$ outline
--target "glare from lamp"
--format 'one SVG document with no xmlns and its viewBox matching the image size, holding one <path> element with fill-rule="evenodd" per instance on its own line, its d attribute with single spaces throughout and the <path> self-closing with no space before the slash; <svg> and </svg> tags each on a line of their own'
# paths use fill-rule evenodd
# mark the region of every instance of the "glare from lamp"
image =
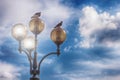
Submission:
<svg viewBox="0 0 120 80">
<path fill-rule="evenodd" d="M 12 29 L 12 34 L 14 38 L 18 40 L 22 40 L 26 37 L 27 33 L 27 31 L 26 27 L 22 24 L 21 23 L 19 24 L 14 25 L 14 27 Z"/>
<path fill-rule="evenodd" d="M 30 51 L 35 49 L 35 39 L 34 38 L 30 36 L 30 37 L 25 38 L 22 42 L 23 49 L 24 48 L 28 50 L 30 50 Z"/>
</svg>

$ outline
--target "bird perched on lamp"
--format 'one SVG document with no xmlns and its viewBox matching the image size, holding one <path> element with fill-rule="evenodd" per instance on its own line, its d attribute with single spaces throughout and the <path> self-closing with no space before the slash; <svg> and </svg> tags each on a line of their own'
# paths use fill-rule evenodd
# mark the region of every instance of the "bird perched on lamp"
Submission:
<svg viewBox="0 0 120 80">
<path fill-rule="evenodd" d="M 34 14 L 31 18 L 37 18 L 41 16 L 41 12 L 38 12 Z"/>
<path fill-rule="evenodd" d="M 61 22 L 57 24 L 54 28 L 61 27 L 63 22 L 62 20 Z"/>
</svg>

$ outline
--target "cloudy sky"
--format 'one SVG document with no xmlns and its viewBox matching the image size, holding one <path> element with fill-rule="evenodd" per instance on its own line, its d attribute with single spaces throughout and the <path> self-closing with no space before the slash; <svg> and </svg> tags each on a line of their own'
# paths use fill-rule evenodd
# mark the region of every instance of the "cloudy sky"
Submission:
<svg viewBox="0 0 120 80">
<path fill-rule="evenodd" d="M 46 59 L 43 63 L 41 67 L 41 72 L 40 79 L 43 80 L 99 80 L 120 80 L 120 25 L 120 0 L 0 0 L 0 56 L 0 80 L 29 80 L 30 75 L 29 74 L 29 63 L 27 59 L 25 54 L 20 54 L 18 51 L 18 43 L 11 35 L 11 30 L 14 24 L 21 23 L 25 25 L 29 29 L 28 25 L 32 15 L 37 12 L 41 12 L 42 13 L 41 18 L 44 22 L 45 24 L 45 28 L 43 32 L 38 36 L 39 41 L 38 48 L 38 60 L 39 60 L 46 54 L 57 49 L 56 48 L 55 44 L 51 41 L 50 37 L 50 33 L 53 28 L 58 22 L 63 21 L 63 27 L 67 34 L 67 38 L 65 42 L 61 45 L 61 54 L 59 57 L 55 56 L 51 56 Z M 32 34 L 29 30 L 29 35 L 33 35 Z"/>
</svg>

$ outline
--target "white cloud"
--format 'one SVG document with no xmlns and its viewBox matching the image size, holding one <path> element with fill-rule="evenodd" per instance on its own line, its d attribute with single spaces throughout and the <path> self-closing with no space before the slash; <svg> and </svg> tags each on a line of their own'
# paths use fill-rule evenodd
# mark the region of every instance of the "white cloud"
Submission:
<svg viewBox="0 0 120 80">
<path fill-rule="evenodd" d="M 82 37 L 82 41 L 81 41 L 76 45 L 74 45 L 78 47 L 89 48 L 99 46 L 104 46 L 104 47 L 112 49 L 110 53 L 109 51 L 109 55 L 110 55 L 115 58 L 113 59 L 105 59 L 94 61 L 89 61 L 77 62 L 75 63 L 79 66 L 84 65 L 85 67 L 89 66 L 87 71 L 90 71 L 86 74 L 84 75 L 87 75 L 81 79 L 83 80 L 118 80 L 120 79 L 119 74 L 114 75 L 110 75 L 109 76 L 110 72 L 105 72 L 103 73 L 104 70 L 113 70 L 113 74 L 114 72 L 114 70 L 119 70 L 120 64 L 118 61 L 119 61 L 120 52 L 119 47 L 120 49 L 120 40 L 119 36 L 120 32 L 120 12 L 117 12 L 113 15 L 107 12 L 100 12 L 100 13 L 93 7 L 87 6 L 82 9 L 82 15 L 79 20 L 79 26 L 80 36 Z M 92 75 L 99 75 L 95 77 L 88 76 L 92 74 L 89 72 L 95 72 L 96 73 Z M 75 77 L 73 80 L 76 79 Z M 94 68 L 94 71 L 93 70 Z"/>
<path fill-rule="evenodd" d="M 59 0 L 55 0 L 51 1 L 49 0 L 45 0 L 45 7 L 43 11 L 43 16 L 44 16 L 46 21 L 50 24 L 56 23 L 57 21 L 57 23 L 62 20 L 68 19 L 69 18 L 71 13 L 69 8 L 59 3 Z M 50 27 L 51 27 L 51 26 L 50 25 Z"/>
<path fill-rule="evenodd" d="M 118 31 L 118 34 L 120 34 L 119 31 L 120 26 L 119 28 L 120 23 L 119 25 L 120 19 L 120 12 L 115 13 L 117 14 L 111 15 L 109 15 L 111 14 L 107 12 L 103 12 L 99 13 L 94 7 L 88 6 L 86 7 L 84 7 L 81 12 L 82 12 L 82 16 L 80 17 L 79 22 L 80 28 L 79 26 L 80 35 L 82 36 L 83 40 L 79 43 L 79 47 L 89 48 L 95 46 L 95 45 L 97 41 L 98 38 L 99 40 L 100 36 L 107 36 L 109 37 L 105 37 L 100 44 L 99 43 L 98 41 L 97 45 L 104 45 L 107 47 L 118 47 L 120 44 L 120 40 L 118 39 L 117 41 L 117 39 L 114 41 L 111 40 L 114 39 L 114 38 L 115 37 L 110 35 L 115 33 L 112 33 L 107 35 L 106 33 L 103 33 L 108 31 L 110 33 L 111 30 L 111 32 L 115 30 L 116 30 L 116 34 Z M 116 36 L 118 37 L 117 34 Z"/>
<path fill-rule="evenodd" d="M 71 50 L 72 46 L 67 46 L 69 47 L 65 47 L 64 50 L 65 52 L 69 52 Z"/>
<path fill-rule="evenodd" d="M 119 75 L 120 77 L 119 73 L 118 75 L 109 75 L 110 72 L 102 71 L 105 70 L 119 70 L 120 64 L 120 63 L 116 61 L 119 61 L 119 58 L 115 58 L 117 59 L 105 59 L 94 61 L 80 61 L 82 62 L 79 61 L 75 63 L 77 67 L 78 66 L 83 66 L 87 67 L 83 70 L 79 70 L 77 71 L 82 71 L 84 72 L 80 72 L 76 74 L 76 72 L 74 72 L 74 75 L 78 76 L 74 78 L 73 77 L 68 80 L 74 80 L 75 78 L 75 80 L 79 79 L 86 80 L 119 80 L 120 79 Z M 84 74 L 79 76 L 77 74 Z M 67 73 L 67 78 L 69 76 Z"/>
<path fill-rule="evenodd" d="M 52 59 L 49 58 L 45 60 L 44 59 L 43 64 L 48 64 L 46 65 L 54 63 L 55 61 L 56 60 Z"/>
<path fill-rule="evenodd" d="M 113 60 L 107 59 L 102 59 L 104 60 L 94 61 L 83 61 L 79 62 L 81 61 L 76 62 L 74 66 L 78 66 L 79 67 L 84 66 L 84 68 L 79 69 L 70 71 L 69 73 L 69 71 L 64 73 L 57 74 L 53 77 L 63 77 L 63 80 L 118 80 L 120 79 L 120 75 L 119 74 L 117 75 L 109 75 L 110 72 L 104 71 L 102 70 L 110 70 L 108 69 L 113 70 L 119 70 L 120 64 L 119 62 L 116 62 L 120 60 L 118 59 Z"/>
<path fill-rule="evenodd" d="M 21 76 L 19 72 L 20 70 L 21 69 L 17 67 L 7 63 L 3 62 L 0 61 L 0 80 L 19 80 L 18 76 L 19 78 Z"/>
<path fill-rule="evenodd" d="M 118 70 L 119 70 L 120 66 L 119 59 L 120 61 L 119 57 L 114 58 L 116 59 L 102 59 L 95 61 L 96 60 L 91 61 L 93 60 L 89 61 L 83 61 L 79 60 L 81 61 L 78 60 L 73 62 L 74 67 L 77 66 L 75 67 L 80 69 L 78 69 L 72 68 L 71 70 L 73 71 L 66 71 L 66 72 L 61 69 L 60 68 L 61 72 L 56 74 L 55 76 L 54 74 L 55 79 L 57 76 L 57 78 L 61 77 L 62 80 L 119 80 L 120 78 L 120 74 L 115 72 Z"/>
<path fill-rule="evenodd" d="M 59 77 L 57 78 L 61 77 L 65 77 L 61 79 L 64 80 L 119 80 L 120 79 L 120 75 L 115 76 L 117 75 L 114 76 L 106 76 L 98 77 L 86 76 L 82 77 L 84 76 L 80 76 L 85 74 L 82 73 L 73 73 L 69 74 L 61 74 L 60 76 L 60 74 L 54 77 Z M 83 71 L 86 73 L 87 73 L 87 71 Z M 92 70 L 91 74 L 93 72 Z"/>
<path fill-rule="evenodd" d="M 92 69 L 93 68 L 97 70 L 101 70 L 101 71 L 105 69 L 111 69 L 118 70 L 120 66 L 120 63 L 116 61 L 119 61 L 119 58 L 115 58 L 117 59 L 110 59 L 112 60 L 108 59 L 104 59 L 97 61 L 99 60 L 95 61 L 87 61 L 79 62 L 79 61 L 75 63 L 76 65 L 81 66 L 79 65 L 90 66 L 88 67 Z"/>
</svg>

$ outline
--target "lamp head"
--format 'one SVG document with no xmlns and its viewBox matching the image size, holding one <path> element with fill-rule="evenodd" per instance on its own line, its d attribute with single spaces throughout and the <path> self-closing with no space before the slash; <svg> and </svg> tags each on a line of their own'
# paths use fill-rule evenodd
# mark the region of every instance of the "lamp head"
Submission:
<svg viewBox="0 0 120 80">
<path fill-rule="evenodd" d="M 57 45 L 58 45 L 62 44 L 65 40 L 66 38 L 66 34 L 65 30 L 60 27 L 57 27 L 53 29 L 51 33 L 51 38 L 53 42 Z"/>
<path fill-rule="evenodd" d="M 29 36 L 30 37 L 26 37 L 22 42 L 23 49 L 24 48 L 28 50 L 31 51 L 35 49 L 35 39 L 33 37 Z"/>
<path fill-rule="evenodd" d="M 27 30 L 25 26 L 23 24 L 19 23 L 19 24 L 14 25 L 12 29 L 12 35 L 15 39 L 19 41 L 23 40 L 26 36 L 27 34 Z"/>
<path fill-rule="evenodd" d="M 43 31 L 44 27 L 44 23 L 40 18 L 39 20 L 39 15 L 40 17 L 41 13 L 37 13 L 32 16 L 32 20 L 29 22 L 29 26 L 32 33 L 36 35 L 37 35 Z"/>
</svg>

